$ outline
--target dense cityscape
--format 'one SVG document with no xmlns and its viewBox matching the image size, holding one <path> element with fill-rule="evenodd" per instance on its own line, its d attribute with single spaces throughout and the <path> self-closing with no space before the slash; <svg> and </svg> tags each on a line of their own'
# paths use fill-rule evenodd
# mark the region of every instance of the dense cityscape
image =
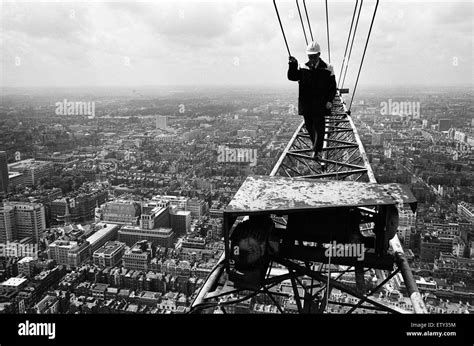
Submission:
<svg viewBox="0 0 474 346">
<path fill-rule="evenodd" d="M 296 114 L 296 89 L 162 87 L 158 88 L 91 90 L 29 90 L 7 89 L 3 91 L 0 108 L 0 189 L 4 195 L 0 213 L 0 311 L 4 313 L 184 313 L 223 253 L 222 212 L 248 175 L 268 175 L 302 118 Z M 474 126 L 472 90 L 432 88 L 423 90 L 361 89 L 351 112 L 378 183 L 396 182 L 409 185 L 418 202 L 418 211 L 401 210 L 398 234 L 429 313 L 472 313 L 474 300 L 474 208 L 473 167 Z M 398 274 L 378 298 L 391 305 L 412 310 L 402 278 Z M 257 297 L 235 305 L 231 312 L 258 313 L 278 313 L 276 306 L 266 299 Z M 280 302 L 288 313 L 297 312 L 290 283 L 284 282 L 276 290 L 290 294 Z M 340 301 L 353 299 L 334 289 L 331 298 Z M 375 275 L 370 271 L 365 279 L 372 282 Z M 330 309 L 334 313 L 344 312 L 342 307 Z M 348 275 L 346 281 L 355 279 Z"/>
</svg>

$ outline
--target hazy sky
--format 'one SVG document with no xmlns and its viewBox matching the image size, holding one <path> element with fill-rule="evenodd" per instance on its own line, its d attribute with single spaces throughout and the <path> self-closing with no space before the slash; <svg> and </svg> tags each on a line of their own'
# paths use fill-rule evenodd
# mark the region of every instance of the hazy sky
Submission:
<svg viewBox="0 0 474 346">
<path fill-rule="evenodd" d="M 115 1 L 93 2 L 76 1 L 48 2 L 2 1 L 0 39 L 1 63 L 0 86 L 117 86 L 205 84 L 285 84 L 288 57 L 273 5 L 272 0 L 244 1 L 224 0 L 208 1 Z M 379 6 L 359 85 L 473 85 L 473 4 L 472 0 L 424 2 L 382 0 Z M 338 75 L 356 0 L 330 0 L 329 5 L 331 59 Z M 295 1 L 277 0 L 281 16 L 292 54 L 303 64 L 305 43 Z M 355 78 L 375 4 L 375 0 L 365 0 L 352 54 L 346 85 L 351 86 Z M 327 45 L 324 0 L 306 0 L 314 37 L 320 42 L 323 49 L 322 55 L 327 61 Z"/>
</svg>

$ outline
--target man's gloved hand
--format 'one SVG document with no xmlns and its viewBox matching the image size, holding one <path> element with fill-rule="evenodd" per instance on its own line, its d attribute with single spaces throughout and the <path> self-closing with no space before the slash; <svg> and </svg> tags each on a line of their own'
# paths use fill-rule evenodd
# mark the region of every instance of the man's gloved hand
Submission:
<svg viewBox="0 0 474 346">
<path fill-rule="evenodd" d="M 298 62 L 297 59 L 291 56 L 289 58 L 289 64 L 293 65 L 297 65 Z"/>
<path fill-rule="evenodd" d="M 332 103 L 331 102 L 327 102 L 326 104 L 326 108 L 329 109 L 333 108 L 332 107 Z"/>
</svg>

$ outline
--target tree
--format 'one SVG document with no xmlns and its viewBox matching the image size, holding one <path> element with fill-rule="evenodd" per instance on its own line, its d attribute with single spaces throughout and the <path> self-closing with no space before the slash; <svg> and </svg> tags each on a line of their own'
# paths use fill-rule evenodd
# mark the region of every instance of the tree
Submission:
<svg viewBox="0 0 474 346">
<path fill-rule="evenodd" d="M 25 190 L 25 186 L 21 184 L 17 184 L 19 185 L 15 185 L 13 189 L 14 194 L 18 194 L 23 192 Z"/>
<path fill-rule="evenodd" d="M 73 176 L 73 189 L 75 190 L 81 187 L 85 181 L 86 179 L 83 175 Z"/>
</svg>

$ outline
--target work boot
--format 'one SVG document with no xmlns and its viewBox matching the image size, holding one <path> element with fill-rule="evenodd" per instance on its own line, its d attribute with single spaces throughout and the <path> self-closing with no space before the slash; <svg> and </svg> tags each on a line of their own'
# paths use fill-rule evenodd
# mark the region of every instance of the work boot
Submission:
<svg viewBox="0 0 474 346">
<path fill-rule="evenodd" d="M 323 152 L 318 152 L 314 151 L 313 154 L 313 159 L 317 160 L 321 160 L 323 158 L 322 153 Z"/>
</svg>

